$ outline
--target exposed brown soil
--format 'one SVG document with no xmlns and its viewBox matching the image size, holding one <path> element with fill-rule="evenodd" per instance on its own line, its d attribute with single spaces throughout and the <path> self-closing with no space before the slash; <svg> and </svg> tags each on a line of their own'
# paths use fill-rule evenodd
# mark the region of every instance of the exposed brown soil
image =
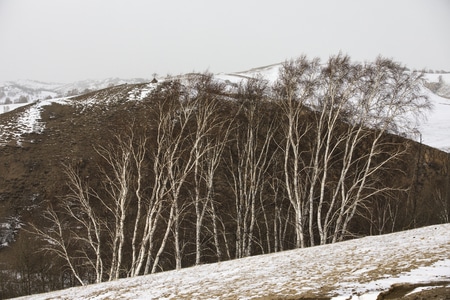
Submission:
<svg viewBox="0 0 450 300">
<path fill-rule="evenodd" d="M 417 300 L 435 299 L 442 300 L 446 300 L 450 299 L 450 282 L 433 282 L 435 283 L 413 284 L 402 284 L 394 285 L 390 290 L 383 293 L 377 298 L 380 300 L 394 300 L 398 299 Z M 419 288 L 423 288 L 423 290 L 419 290 L 416 292 L 413 291 Z"/>
</svg>

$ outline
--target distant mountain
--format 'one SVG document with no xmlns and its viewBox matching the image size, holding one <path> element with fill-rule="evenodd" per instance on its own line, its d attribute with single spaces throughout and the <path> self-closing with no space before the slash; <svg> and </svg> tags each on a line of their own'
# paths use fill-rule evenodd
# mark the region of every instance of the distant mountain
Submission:
<svg viewBox="0 0 450 300">
<path fill-rule="evenodd" d="M 105 88 L 125 84 L 135 84 L 147 82 L 151 82 L 149 79 L 139 78 L 126 79 L 116 78 L 108 78 L 101 80 L 86 80 L 74 82 L 75 83 L 64 84 L 60 86 L 55 89 L 60 95 L 72 95 L 85 94 L 83 93 L 94 91 Z"/>
<path fill-rule="evenodd" d="M 72 96 L 127 83 L 132 84 L 147 82 L 151 81 L 143 78 L 124 79 L 118 78 L 107 78 L 109 79 L 95 80 L 86 80 L 69 83 L 52 83 L 29 80 L 25 80 L 9 81 L 0 83 L 0 114 L 16 108 L 27 103 L 31 103 L 39 100 L 64 97 L 65 96 Z"/>
<path fill-rule="evenodd" d="M 54 90 L 62 84 L 54 83 L 46 83 L 37 81 L 27 80 L 21 80 L 17 81 L 11 81 L 0 83 L 0 104 L 10 104 L 32 102 L 42 98 L 51 98 L 56 97 L 58 93 Z"/>
</svg>

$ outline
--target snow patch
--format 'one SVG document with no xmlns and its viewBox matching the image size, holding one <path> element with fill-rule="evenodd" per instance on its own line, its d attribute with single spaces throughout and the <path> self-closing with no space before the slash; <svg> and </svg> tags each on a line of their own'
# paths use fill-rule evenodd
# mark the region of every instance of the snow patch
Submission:
<svg viewBox="0 0 450 300">
<path fill-rule="evenodd" d="M 4 221 L 0 223 L 0 249 L 9 246 L 9 244 L 15 241 L 15 237 L 18 232 L 20 228 L 22 228 L 23 224 L 18 216 L 14 216 L 16 217 L 10 217 L 3 220 Z"/>
<path fill-rule="evenodd" d="M 138 101 L 142 100 L 148 96 L 152 91 L 156 89 L 157 85 L 157 83 L 150 83 L 143 88 L 136 87 L 128 93 L 128 100 L 131 101 Z"/>
<path fill-rule="evenodd" d="M 0 124 L 0 146 L 5 145 L 11 142 L 11 141 L 15 141 L 17 145 L 21 146 L 23 141 L 23 135 L 33 133 L 40 134 L 44 131 L 45 127 L 45 123 L 41 119 L 41 114 L 43 107 L 56 103 L 63 104 L 67 103 L 67 98 L 60 98 L 58 99 L 43 100 L 32 104 L 28 104 L 29 106 L 15 118 L 10 119 L 6 124 Z"/>
</svg>

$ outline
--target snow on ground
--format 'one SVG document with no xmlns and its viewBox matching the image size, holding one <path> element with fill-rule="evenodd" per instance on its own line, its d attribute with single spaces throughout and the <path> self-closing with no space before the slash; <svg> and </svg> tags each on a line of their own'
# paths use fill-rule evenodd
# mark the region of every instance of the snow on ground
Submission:
<svg viewBox="0 0 450 300">
<path fill-rule="evenodd" d="M 427 120 L 422 123 L 418 128 L 422 136 L 422 143 L 439 149 L 446 152 L 450 152 L 450 99 L 445 98 L 437 95 L 426 89 L 426 92 L 430 99 L 433 105 L 433 109 L 427 114 Z M 448 85 L 450 85 L 450 74 L 426 74 L 425 77 L 428 82 L 439 82 L 439 77 Z"/>
<path fill-rule="evenodd" d="M 226 82 L 237 83 L 244 79 L 253 78 L 260 76 L 266 80 L 270 83 L 274 83 L 278 77 L 279 71 L 281 64 L 275 64 L 267 66 L 253 69 L 247 71 L 232 73 L 220 73 L 214 76 L 218 79 Z"/>
<path fill-rule="evenodd" d="M 128 100 L 131 101 L 138 101 L 143 99 L 147 97 L 157 86 L 157 84 L 155 83 L 150 83 L 143 88 L 137 88 L 137 87 L 128 93 Z"/>
<path fill-rule="evenodd" d="M 45 128 L 45 123 L 41 122 L 41 112 L 44 106 L 50 105 L 53 103 L 67 104 L 67 98 L 57 98 L 59 99 L 42 100 L 32 104 L 28 104 L 29 106 L 15 118 L 10 119 L 6 124 L 0 124 L 0 145 L 4 145 L 8 143 L 14 139 L 19 146 L 22 142 L 22 135 L 32 133 L 42 133 Z"/>
<path fill-rule="evenodd" d="M 425 79 L 429 82 L 438 82 L 440 79 L 441 78 L 445 83 L 450 84 L 450 73 L 427 73 L 423 75 L 425 75 Z"/>
<path fill-rule="evenodd" d="M 80 287 L 19 298 L 40 300 L 47 299 L 226 299 L 254 299 L 264 297 L 313 297 L 317 295 L 326 295 L 334 299 L 376 299 L 378 294 L 389 289 L 395 283 L 422 283 L 443 282 L 450 287 L 450 223 L 380 236 L 374 236 L 333 244 L 252 257 L 236 260 L 170 271 L 111 282 Z"/>
<path fill-rule="evenodd" d="M 427 119 L 420 124 L 418 128 L 421 134 L 422 143 L 441 150 L 446 152 L 450 152 L 450 100 L 439 96 L 427 90 L 427 94 L 433 106 L 432 110 L 427 114 Z"/>
<path fill-rule="evenodd" d="M 0 114 L 8 112 L 16 109 L 23 106 L 31 104 L 29 103 L 16 103 L 14 104 L 0 104 Z"/>
</svg>

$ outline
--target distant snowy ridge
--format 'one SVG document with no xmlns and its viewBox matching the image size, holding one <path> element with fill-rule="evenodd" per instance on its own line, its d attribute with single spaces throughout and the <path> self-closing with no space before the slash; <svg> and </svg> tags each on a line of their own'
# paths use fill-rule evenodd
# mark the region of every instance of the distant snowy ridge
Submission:
<svg viewBox="0 0 450 300">
<path fill-rule="evenodd" d="M 427 82 L 426 86 L 434 93 L 442 97 L 450 99 L 450 74 L 448 73 L 427 73 L 426 76 Z"/>
<path fill-rule="evenodd" d="M 79 81 L 72 83 L 62 85 L 54 90 L 58 92 L 63 95 L 74 90 L 76 90 L 81 93 L 88 90 L 93 91 L 119 85 L 126 84 L 134 84 L 146 82 L 150 82 L 150 79 L 138 78 L 127 79 L 115 78 L 109 78 L 101 80 L 87 80 Z"/>
<path fill-rule="evenodd" d="M 11 81 L 0 83 L 0 114 L 9 111 L 26 104 L 41 100 L 76 95 L 109 87 L 128 83 L 131 84 L 146 82 L 151 80 L 140 78 L 127 79 L 115 78 L 107 78 L 109 79 L 95 80 L 85 80 L 72 83 L 49 83 L 31 80 L 23 80 Z"/>
<path fill-rule="evenodd" d="M 442 224 L 385 235 L 367 237 L 334 244 L 294 250 L 205 265 L 115 281 L 20 298 L 40 300 L 49 299 L 190 299 L 241 299 L 297 297 L 308 297 L 327 296 L 336 299 L 376 299 L 380 293 L 388 290 L 392 285 L 405 283 L 431 285 L 437 282 L 450 288 L 450 224 Z"/>
</svg>

